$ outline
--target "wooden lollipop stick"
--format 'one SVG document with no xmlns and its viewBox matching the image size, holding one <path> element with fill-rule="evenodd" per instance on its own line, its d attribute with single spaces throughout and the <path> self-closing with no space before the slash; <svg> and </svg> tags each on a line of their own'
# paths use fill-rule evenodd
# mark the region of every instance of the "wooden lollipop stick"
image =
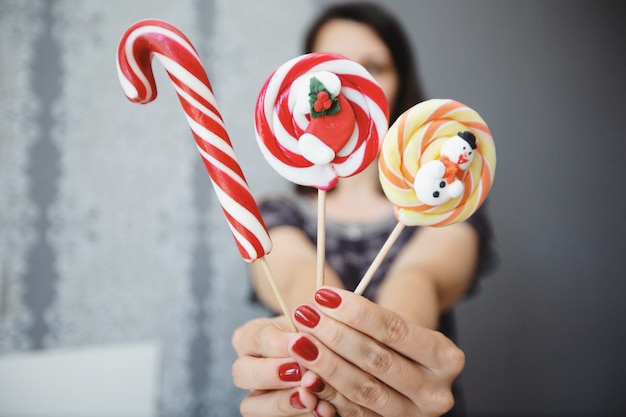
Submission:
<svg viewBox="0 0 626 417">
<path fill-rule="evenodd" d="M 293 321 L 292 315 L 288 309 L 284 300 L 279 290 L 277 282 L 269 266 L 265 257 L 258 258 L 259 259 L 274 293 L 280 306 L 283 313 L 289 321 L 290 327 L 293 332 L 297 332 L 297 329 Z"/>
<path fill-rule="evenodd" d="M 320 189 L 318 192 L 318 204 L 317 211 L 318 215 L 317 226 L 317 270 L 316 268 L 317 276 L 316 282 L 318 288 L 323 287 L 325 279 L 324 275 L 325 269 L 325 244 L 326 238 L 325 234 L 326 200 L 326 191 Z"/>
<path fill-rule="evenodd" d="M 368 269 L 359 283 L 354 292 L 355 294 L 362 295 L 376 272 L 382 263 L 384 259 L 406 225 L 398 222 L 390 234 L 386 241 Z"/>
</svg>

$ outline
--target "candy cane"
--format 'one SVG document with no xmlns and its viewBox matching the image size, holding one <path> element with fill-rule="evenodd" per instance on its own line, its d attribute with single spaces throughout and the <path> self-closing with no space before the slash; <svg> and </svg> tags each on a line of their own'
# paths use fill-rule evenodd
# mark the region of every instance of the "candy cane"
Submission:
<svg viewBox="0 0 626 417">
<path fill-rule="evenodd" d="M 148 103 L 156 98 L 157 92 L 151 65 L 153 55 L 161 62 L 174 86 L 197 146 L 241 255 L 247 263 L 261 259 L 286 316 L 290 318 L 267 266 L 264 258 L 272 248 L 271 240 L 258 208 L 238 163 L 217 104 L 208 78 L 195 49 L 185 35 L 172 25 L 164 21 L 147 19 L 140 21 L 129 27 L 123 35 L 119 44 L 117 56 L 117 71 L 124 92 L 129 100 L 136 103 Z"/>
<path fill-rule="evenodd" d="M 261 90 L 257 102 L 255 120 L 257 141 L 266 160 L 280 175 L 297 184 L 318 188 L 318 208 L 317 279 L 318 287 L 323 284 L 325 242 L 324 235 L 325 201 L 326 191 L 335 186 L 339 177 L 348 177 L 359 173 L 373 161 L 377 155 L 389 122 L 388 104 L 383 91 L 370 74 L 360 65 L 341 56 L 329 54 L 313 53 L 294 58 L 279 67 L 268 79 Z"/>
<path fill-rule="evenodd" d="M 492 135 L 486 123 L 476 111 L 457 101 L 446 99 L 435 99 L 422 102 L 404 112 L 391 127 L 384 138 L 379 161 L 380 181 L 385 194 L 395 207 L 398 224 L 354 292 L 362 294 L 382 260 L 405 225 L 445 226 L 457 223 L 467 219 L 482 205 L 492 186 L 496 165 L 496 153 Z"/>
</svg>

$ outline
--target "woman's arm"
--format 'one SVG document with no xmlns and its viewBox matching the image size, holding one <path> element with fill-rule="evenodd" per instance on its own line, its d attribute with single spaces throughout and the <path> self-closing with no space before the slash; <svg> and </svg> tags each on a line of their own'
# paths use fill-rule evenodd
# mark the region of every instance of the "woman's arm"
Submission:
<svg viewBox="0 0 626 417">
<path fill-rule="evenodd" d="M 272 272 L 277 282 L 282 295 L 290 311 L 299 305 L 312 302 L 316 284 L 316 273 L 317 261 L 316 248 L 301 230 L 292 226 L 279 226 L 271 229 L 273 248 L 266 258 Z M 281 310 L 262 267 L 257 261 L 251 265 L 253 287 L 260 301 L 267 307 L 278 314 Z M 325 284 L 340 288 L 343 286 L 337 275 L 330 267 L 326 266 L 325 271 Z"/>
<path fill-rule="evenodd" d="M 420 228 L 406 245 L 393 263 L 378 291 L 375 301 L 380 305 L 388 308 L 417 324 L 432 329 L 436 329 L 440 315 L 453 307 L 464 296 L 474 277 L 477 263 L 478 251 L 478 234 L 472 226 L 465 223 L 438 228 L 428 227 Z"/>
</svg>

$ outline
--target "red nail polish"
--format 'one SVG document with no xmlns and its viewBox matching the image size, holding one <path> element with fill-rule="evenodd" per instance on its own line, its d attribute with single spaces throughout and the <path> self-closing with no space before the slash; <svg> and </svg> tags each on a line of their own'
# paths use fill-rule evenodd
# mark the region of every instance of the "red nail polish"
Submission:
<svg viewBox="0 0 626 417">
<path fill-rule="evenodd" d="M 304 409 L 307 407 L 301 402 L 299 392 L 295 391 L 290 397 L 290 402 L 291 406 L 295 409 Z"/>
<path fill-rule="evenodd" d="M 304 359 L 308 361 L 312 361 L 316 359 L 318 355 L 318 349 L 310 340 L 305 337 L 301 337 L 293 344 L 292 348 L 295 353 Z"/>
<path fill-rule="evenodd" d="M 316 378 L 314 382 L 311 385 L 307 386 L 307 389 L 315 393 L 321 393 L 325 388 L 325 384 L 320 378 Z"/>
<path fill-rule="evenodd" d="M 299 307 L 294 311 L 294 316 L 297 321 L 305 326 L 310 328 L 314 328 L 318 324 L 320 320 L 320 315 L 311 307 L 307 305 L 303 305 Z"/>
<path fill-rule="evenodd" d="M 315 294 L 315 298 L 316 302 L 323 306 L 330 308 L 336 308 L 340 305 L 342 300 L 340 296 L 335 292 L 329 289 L 325 288 L 320 288 L 322 289 L 317 290 Z"/>
<path fill-rule="evenodd" d="M 279 377 L 282 381 L 289 382 L 301 381 L 301 373 L 299 365 L 294 362 L 286 363 L 279 366 L 278 373 Z"/>
</svg>

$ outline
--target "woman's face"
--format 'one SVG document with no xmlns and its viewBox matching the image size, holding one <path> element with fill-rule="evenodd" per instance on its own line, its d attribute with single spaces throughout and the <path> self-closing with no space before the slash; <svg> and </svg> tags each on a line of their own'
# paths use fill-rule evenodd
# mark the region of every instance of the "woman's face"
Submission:
<svg viewBox="0 0 626 417">
<path fill-rule="evenodd" d="M 371 28 L 364 24 L 348 20 L 334 19 L 324 24 L 318 32 L 316 39 L 313 45 L 313 52 L 331 53 L 341 55 L 362 65 L 368 70 L 380 85 L 385 94 L 390 106 L 395 102 L 399 83 L 398 75 L 390 52 L 385 44 Z"/>
</svg>

